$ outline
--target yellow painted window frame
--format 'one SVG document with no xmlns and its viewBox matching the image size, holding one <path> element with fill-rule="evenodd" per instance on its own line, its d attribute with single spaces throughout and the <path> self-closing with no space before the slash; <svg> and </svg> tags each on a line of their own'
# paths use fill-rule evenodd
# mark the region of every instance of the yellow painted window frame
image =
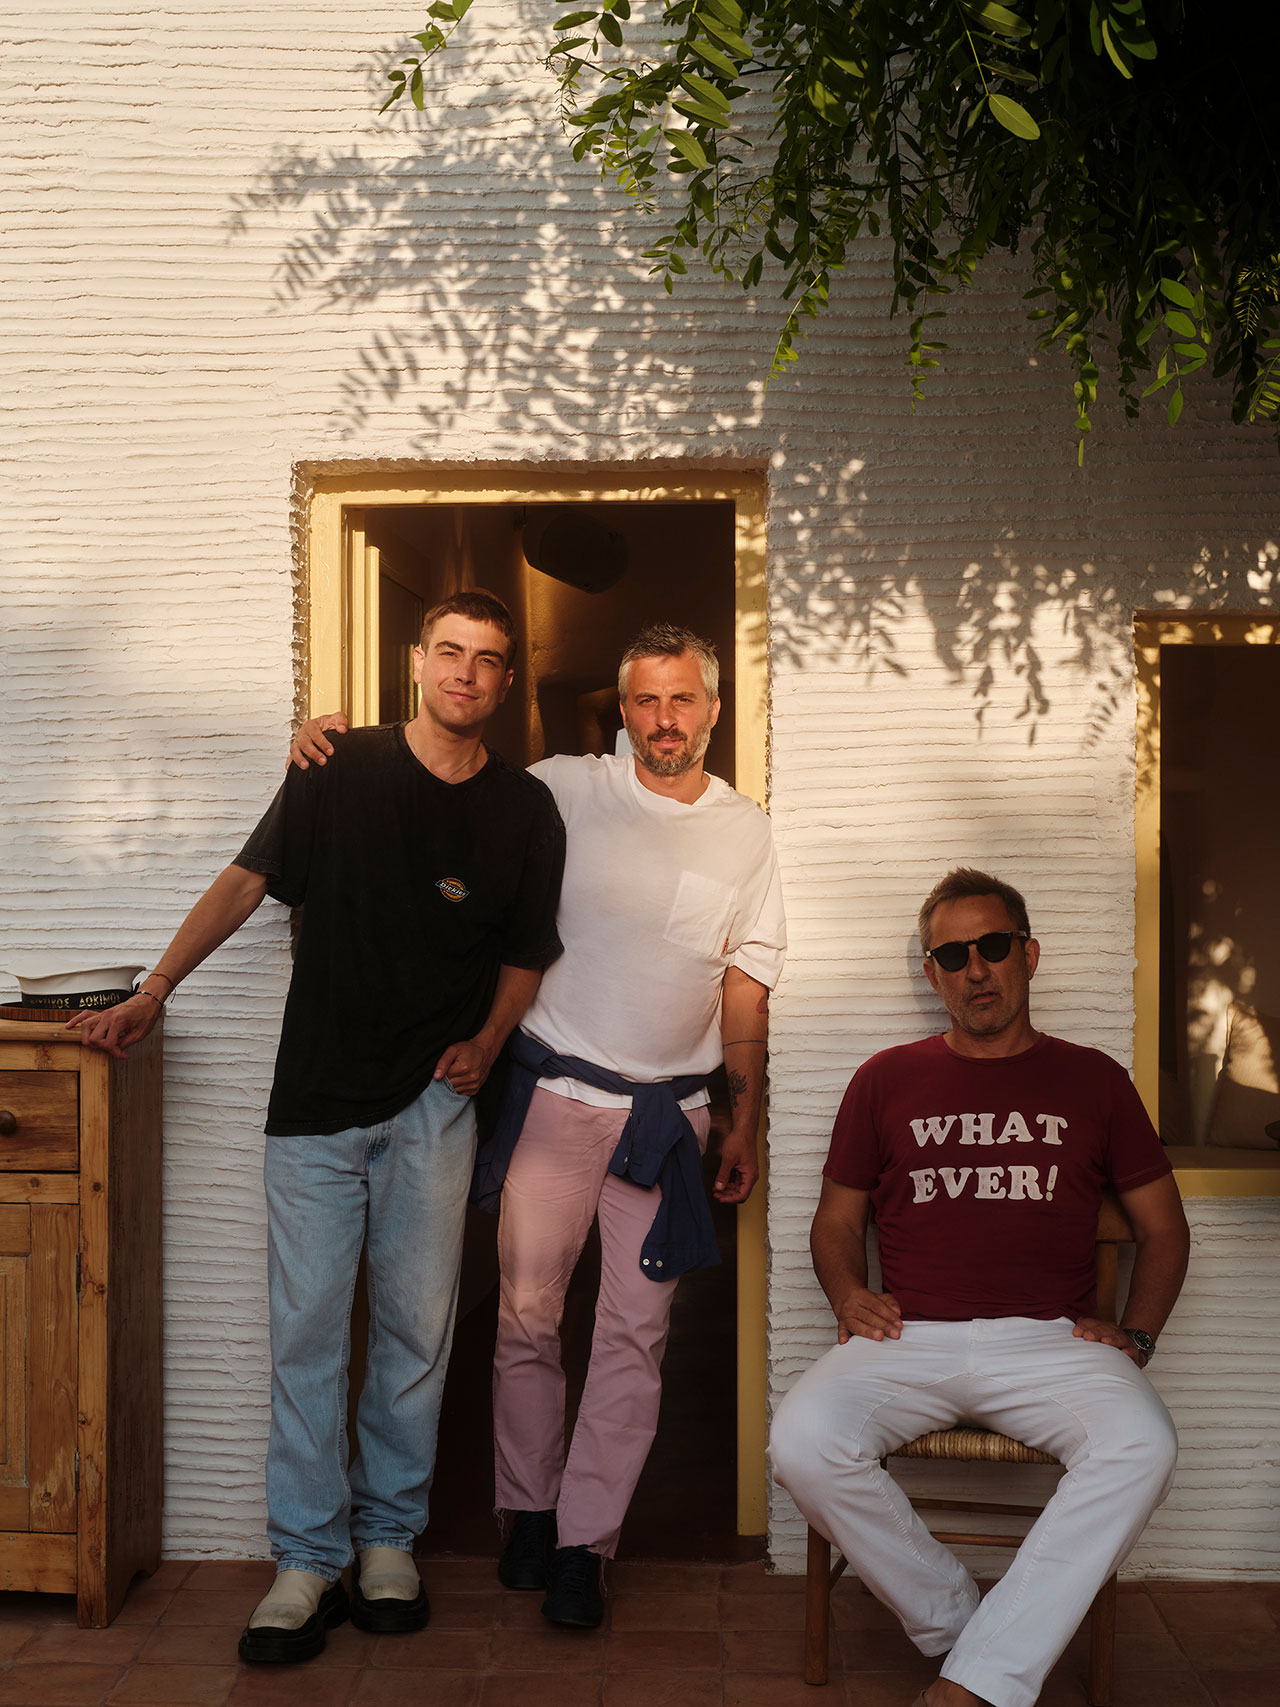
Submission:
<svg viewBox="0 0 1280 1707">
<path fill-rule="evenodd" d="M 764 472 L 715 472 L 636 465 L 599 471 L 536 470 L 507 466 L 318 475 L 306 481 L 310 503 L 306 526 L 307 702 L 312 715 L 342 706 L 365 722 L 377 722 L 377 555 L 366 543 L 357 512 L 383 506 L 619 501 L 687 502 L 732 501 L 735 509 L 735 694 L 736 788 L 765 806 L 767 802 L 768 680 L 766 646 L 765 517 L 767 486 Z M 739 1211 L 737 1250 L 737 1515 L 740 1535 L 760 1535 L 767 1529 L 766 1432 L 767 1346 L 765 1124 L 762 1116 L 760 1185 Z"/>
<path fill-rule="evenodd" d="M 1135 834 L 1134 1080 L 1152 1121 L 1158 1124 L 1159 1082 L 1160 877 L 1160 722 L 1161 648 L 1168 645 L 1280 644 L 1280 613 L 1164 612 L 1138 613 L 1134 623 L 1137 694 Z M 1210 1147 L 1169 1147 L 1183 1197 L 1240 1197 L 1280 1195 L 1280 1152 L 1216 1150 Z"/>
</svg>

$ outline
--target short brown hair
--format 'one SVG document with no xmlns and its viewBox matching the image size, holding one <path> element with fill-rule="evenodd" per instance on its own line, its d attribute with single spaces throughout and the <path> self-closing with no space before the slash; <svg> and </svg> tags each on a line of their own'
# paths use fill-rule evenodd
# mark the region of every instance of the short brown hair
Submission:
<svg viewBox="0 0 1280 1707">
<path fill-rule="evenodd" d="M 918 918 L 919 935 L 922 948 L 927 952 L 929 948 L 929 927 L 932 914 L 938 905 L 960 899 L 994 896 L 1004 904 L 1016 931 L 1030 933 L 1031 928 L 1025 901 L 1022 895 L 1010 885 L 978 869 L 961 867 L 952 869 L 934 886 L 921 907 Z"/>
<path fill-rule="evenodd" d="M 686 628 L 666 623 L 646 625 L 624 651 L 620 663 L 618 675 L 619 699 L 626 699 L 630 667 L 634 661 L 651 657 L 692 655 L 697 661 L 709 700 L 713 701 L 718 697 L 719 665 L 715 646 Z"/>
<path fill-rule="evenodd" d="M 428 610 L 423 621 L 419 642 L 420 647 L 425 650 L 432 630 L 438 621 L 448 615 L 457 615 L 472 621 L 487 623 L 497 628 L 507 640 L 507 668 L 512 667 L 516 648 L 516 630 L 509 610 L 503 601 L 486 589 L 474 588 L 454 593 Z"/>
</svg>

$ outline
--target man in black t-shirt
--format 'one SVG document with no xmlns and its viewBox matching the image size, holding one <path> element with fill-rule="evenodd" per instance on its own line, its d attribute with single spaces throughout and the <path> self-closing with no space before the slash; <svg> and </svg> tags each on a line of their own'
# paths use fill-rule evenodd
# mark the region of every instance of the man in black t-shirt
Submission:
<svg viewBox="0 0 1280 1707">
<path fill-rule="evenodd" d="M 413 669 L 422 694 L 417 716 L 404 726 L 354 729 L 341 740 L 332 766 L 291 771 L 250 840 L 191 911 L 157 965 L 128 1002 L 78 1019 L 84 1041 L 120 1056 L 152 1028 L 164 997 L 251 914 L 265 895 L 304 908 L 268 1111 L 265 1168 L 273 1378 L 267 1473 L 268 1530 L 278 1575 L 240 1640 L 240 1657 L 259 1664 L 310 1659 L 324 1648 L 325 1629 L 350 1615 L 360 1628 L 386 1634 L 421 1628 L 429 1613 L 411 1550 L 426 1521 L 440 1402 L 452 1333 L 464 1214 L 475 1149 L 474 1096 L 561 945 L 554 924 L 564 857 L 564 830 L 547 787 L 484 747 L 483 725 L 511 686 L 512 619 L 492 594 L 457 594 L 427 614 Z M 347 1325 L 361 1248 L 367 1251 L 371 1320 L 367 1370 L 358 1413 L 359 1454 L 348 1471 L 345 1425 Z M 350 1605 L 340 1574 L 356 1554 Z"/>
</svg>

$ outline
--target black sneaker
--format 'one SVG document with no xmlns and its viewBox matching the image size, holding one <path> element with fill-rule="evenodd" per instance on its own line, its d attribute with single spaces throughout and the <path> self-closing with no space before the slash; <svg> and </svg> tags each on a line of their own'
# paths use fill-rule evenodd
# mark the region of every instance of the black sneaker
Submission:
<svg viewBox="0 0 1280 1707">
<path fill-rule="evenodd" d="M 546 1589 L 548 1568 L 556 1543 L 556 1512 L 552 1509 L 543 1511 L 516 1511 L 511 1513 L 511 1529 L 498 1565 L 498 1577 L 506 1588 L 518 1590 Z"/>
<path fill-rule="evenodd" d="M 324 1590 L 315 1613 L 298 1628 L 291 1630 L 270 1626 L 246 1627 L 239 1640 L 238 1651 L 240 1659 L 250 1664 L 287 1664 L 304 1662 L 317 1657 L 325 1648 L 326 1630 L 345 1621 L 349 1614 L 348 1596 L 342 1582 L 339 1578 Z"/>
<path fill-rule="evenodd" d="M 581 1545 L 556 1549 L 549 1562 L 547 1576 L 547 1595 L 541 1609 L 544 1617 L 558 1625 L 580 1628 L 596 1628 L 602 1623 L 604 1612 L 602 1581 L 603 1558 L 586 1547 Z"/>
</svg>

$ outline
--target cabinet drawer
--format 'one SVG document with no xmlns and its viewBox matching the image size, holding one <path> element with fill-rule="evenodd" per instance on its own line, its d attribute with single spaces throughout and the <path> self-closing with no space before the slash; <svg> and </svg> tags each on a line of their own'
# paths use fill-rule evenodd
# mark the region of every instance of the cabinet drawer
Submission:
<svg viewBox="0 0 1280 1707">
<path fill-rule="evenodd" d="M 0 1171 L 75 1171 L 78 1166 L 78 1073 L 67 1071 L 30 1071 L 0 1070 Z"/>
</svg>

